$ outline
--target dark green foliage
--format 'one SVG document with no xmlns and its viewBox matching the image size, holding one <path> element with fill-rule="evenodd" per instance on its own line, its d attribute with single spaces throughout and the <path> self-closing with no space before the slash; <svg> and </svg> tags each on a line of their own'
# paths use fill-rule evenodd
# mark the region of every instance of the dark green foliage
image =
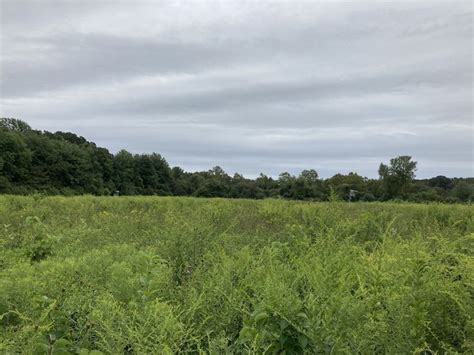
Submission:
<svg viewBox="0 0 474 355">
<path fill-rule="evenodd" d="M 26 122 L 13 118 L 0 118 L 0 129 L 2 128 L 10 131 L 19 132 L 26 132 L 30 130 L 31 130 L 31 128 Z"/>
<path fill-rule="evenodd" d="M 454 197 L 455 197 L 461 201 L 466 201 L 471 200 L 474 196 L 474 184 L 470 184 L 466 181 L 459 181 L 453 190 L 453 193 Z"/>
<path fill-rule="evenodd" d="M 133 195 L 139 193 L 138 189 L 142 183 L 135 172 L 136 170 L 135 162 L 132 154 L 124 150 L 120 150 L 116 155 L 113 161 L 113 169 L 114 173 L 113 180 L 117 189 L 124 195 Z"/>
<path fill-rule="evenodd" d="M 454 179 L 440 176 L 427 180 L 414 180 L 416 164 L 408 155 L 391 159 L 389 167 L 381 163 L 379 171 L 380 180 L 368 179 L 352 172 L 347 175 L 337 174 L 327 179 L 321 179 L 315 169 L 303 170 L 297 177 L 284 171 L 277 180 L 262 174 L 257 179 L 249 179 L 237 173 L 230 177 L 220 166 L 207 171 L 189 173 L 178 167 L 170 167 L 164 157 L 158 154 L 135 154 L 122 150 L 115 155 L 80 136 L 69 132 L 42 132 L 33 130 L 24 121 L 3 117 L 0 121 L 0 193 L 19 194 L 37 193 L 71 195 L 85 194 L 104 195 L 118 194 L 123 195 L 160 195 L 245 198 L 256 199 L 272 197 L 280 197 L 288 199 L 322 201 L 332 200 L 357 201 L 383 201 L 393 199 L 409 200 L 414 202 L 433 201 L 456 202 L 470 202 L 474 196 L 474 178 Z"/>
<path fill-rule="evenodd" d="M 31 152 L 22 138 L 17 132 L 6 130 L 0 128 L 0 169 L 1 173 L 0 178 L 0 186 L 4 189 L 8 189 L 12 184 L 16 184 L 21 182 L 28 177 L 30 162 L 31 164 Z"/>
<path fill-rule="evenodd" d="M 408 187 L 415 177 L 417 162 L 411 160 L 411 156 L 400 156 L 390 160 L 390 165 L 388 166 L 382 163 L 380 164 L 379 171 L 379 175 L 383 183 L 386 195 L 390 198 L 404 197 Z"/>
<path fill-rule="evenodd" d="M 371 194 L 373 195 L 375 191 L 368 186 L 367 181 L 368 179 L 358 175 L 359 174 L 351 172 L 347 175 L 337 174 L 330 178 L 325 181 L 326 185 L 332 187 L 337 194 L 341 200 L 347 200 L 349 197 L 350 190 L 358 191 L 354 200 L 361 199 L 365 196 L 365 200 L 370 200 L 369 190 L 373 191 Z"/>
</svg>

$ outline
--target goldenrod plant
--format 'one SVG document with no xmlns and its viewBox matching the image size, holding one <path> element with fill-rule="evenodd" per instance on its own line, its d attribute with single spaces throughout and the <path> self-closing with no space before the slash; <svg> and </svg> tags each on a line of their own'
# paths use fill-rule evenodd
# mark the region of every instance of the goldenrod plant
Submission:
<svg viewBox="0 0 474 355">
<path fill-rule="evenodd" d="M 202 199 L 186 197 L 91 197 L 0 196 L 0 354 L 161 354 L 184 353 L 350 354 L 469 353 L 474 352 L 474 209 L 469 205 L 386 203 L 303 202 L 279 200 L 257 200 Z"/>
</svg>

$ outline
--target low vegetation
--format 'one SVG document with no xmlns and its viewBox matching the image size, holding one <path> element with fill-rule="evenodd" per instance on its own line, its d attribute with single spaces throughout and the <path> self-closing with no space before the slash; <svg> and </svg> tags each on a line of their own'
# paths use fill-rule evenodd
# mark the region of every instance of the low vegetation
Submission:
<svg viewBox="0 0 474 355">
<path fill-rule="evenodd" d="M 474 211 L 470 205 L 442 205 L 438 204 L 313 202 L 262 200 L 201 199 L 185 197 L 47 197 L 0 196 L 0 353 L 79 354 L 220 353 L 361 353 L 472 353 L 474 349 Z"/>
</svg>

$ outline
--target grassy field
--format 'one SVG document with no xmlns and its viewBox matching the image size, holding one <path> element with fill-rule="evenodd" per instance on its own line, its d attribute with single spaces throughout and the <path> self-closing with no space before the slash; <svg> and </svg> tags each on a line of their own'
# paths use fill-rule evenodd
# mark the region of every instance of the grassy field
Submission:
<svg viewBox="0 0 474 355">
<path fill-rule="evenodd" d="M 325 354 L 356 353 L 448 353 L 474 351 L 474 209 L 467 205 L 436 205 L 373 203 L 311 203 L 269 200 L 262 201 L 188 198 L 128 197 L 22 197 L 0 196 L 0 353 L 88 354 L 239 353 L 318 353 Z"/>
</svg>

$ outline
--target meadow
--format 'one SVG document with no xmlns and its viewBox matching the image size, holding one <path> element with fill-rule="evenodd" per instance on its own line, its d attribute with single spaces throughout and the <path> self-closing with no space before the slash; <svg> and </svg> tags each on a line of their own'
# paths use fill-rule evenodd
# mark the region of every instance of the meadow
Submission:
<svg viewBox="0 0 474 355">
<path fill-rule="evenodd" d="M 38 197 L 0 196 L 0 354 L 149 354 L 190 353 L 347 354 L 474 353 L 474 209 L 469 205 L 382 203 L 306 202 L 275 200 L 202 199 L 186 197 Z"/>
</svg>

